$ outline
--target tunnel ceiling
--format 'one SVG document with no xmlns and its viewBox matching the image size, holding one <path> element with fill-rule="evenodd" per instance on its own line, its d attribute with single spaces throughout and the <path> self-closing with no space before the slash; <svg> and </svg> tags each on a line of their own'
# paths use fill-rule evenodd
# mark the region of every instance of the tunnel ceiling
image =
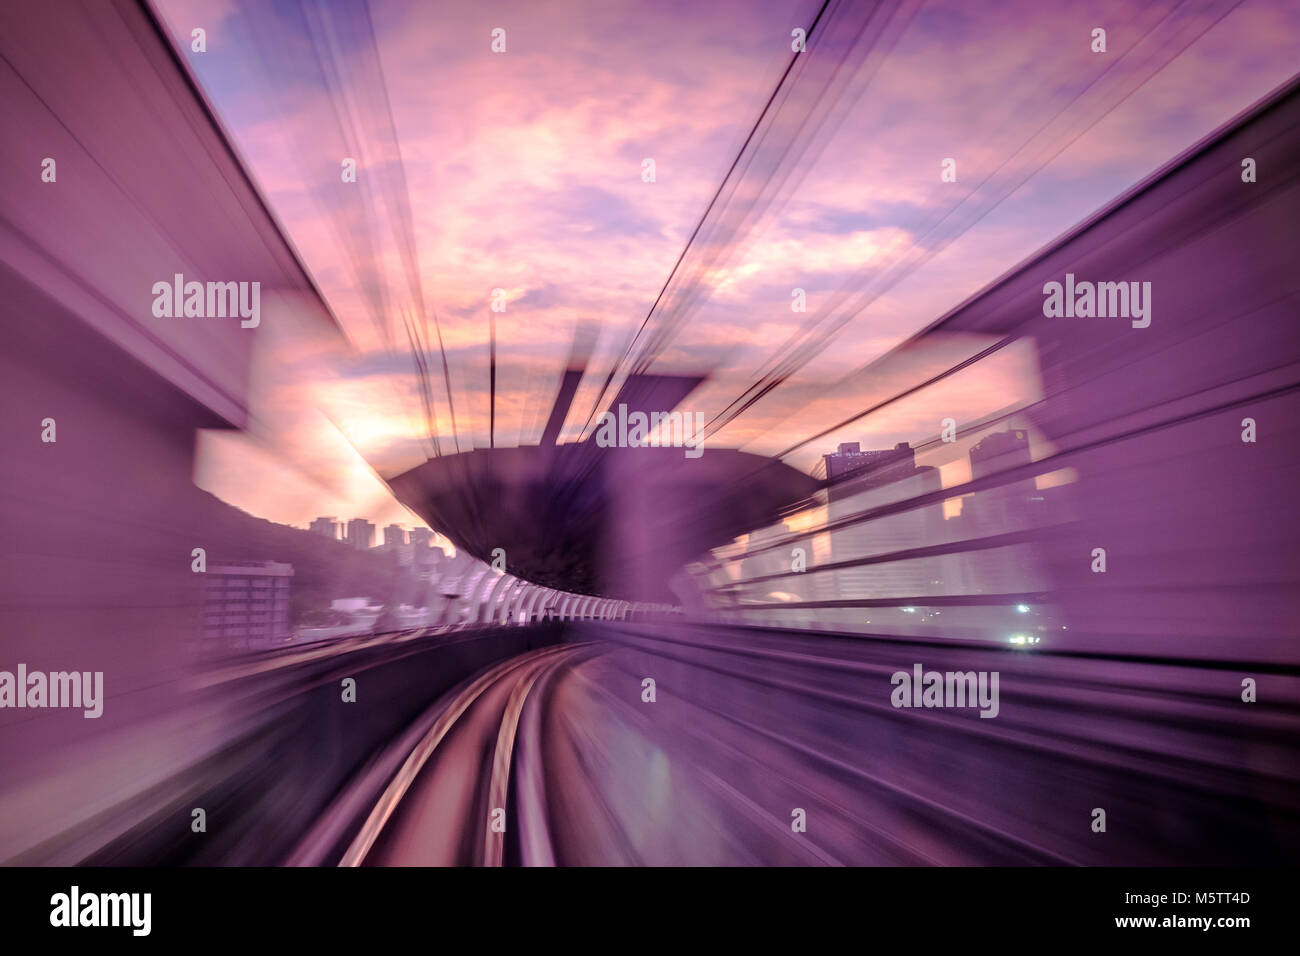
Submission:
<svg viewBox="0 0 1300 956">
<path fill-rule="evenodd" d="M 586 442 L 568 445 L 486 449 L 432 459 L 388 482 L 400 501 L 475 557 L 491 562 L 495 548 L 503 549 L 509 573 L 549 587 L 632 600 L 672 601 L 668 579 L 687 562 L 741 534 L 777 521 L 782 507 L 811 495 L 821 483 L 784 463 L 730 449 L 706 448 L 698 459 L 686 459 L 681 448 L 602 448 Z"/>
</svg>

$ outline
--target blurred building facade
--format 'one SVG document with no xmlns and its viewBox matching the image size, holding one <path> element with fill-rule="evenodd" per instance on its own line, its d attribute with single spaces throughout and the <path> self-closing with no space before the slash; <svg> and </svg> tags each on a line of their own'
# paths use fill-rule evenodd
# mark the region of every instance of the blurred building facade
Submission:
<svg viewBox="0 0 1300 956">
<path fill-rule="evenodd" d="M 336 519 L 332 517 L 319 517 L 310 523 L 309 530 L 334 540 L 338 539 L 338 525 Z"/>
<path fill-rule="evenodd" d="M 370 548 L 373 542 L 374 524 L 362 518 L 355 518 L 347 521 L 345 540 L 355 548 L 359 550 L 366 550 Z"/>
<path fill-rule="evenodd" d="M 863 451 L 858 443 L 842 443 L 836 452 L 824 456 L 813 475 L 829 481 L 826 493 L 829 548 L 828 564 L 873 557 L 933 544 L 944 531 L 942 505 L 939 501 L 864 520 L 851 520 L 859 514 L 941 490 L 938 468 L 916 465 L 914 450 L 904 441 L 889 449 Z M 819 599 L 843 601 L 893 599 L 903 600 L 940 592 L 942 577 L 941 562 L 935 558 L 908 558 L 834 569 L 818 586 Z M 822 618 L 839 623 L 858 624 L 872 617 L 867 611 L 854 608 L 827 608 Z"/>
<path fill-rule="evenodd" d="M 40 847 L 40 862 L 68 865 L 85 857 L 84 825 L 107 841 L 149 813 L 148 790 L 162 775 L 225 743 L 221 720 L 190 720 L 188 734 L 157 732 L 193 703 L 176 679 L 190 667 L 202 627 L 202 581 L 191 565 L 194 549 L 230 551 L 194 483 L 196 434 L 201 429 L 238 429 L 249 425 L 248 392 L 255 339 L 286 317 L 327 336 L 334 321 L 145 4 L 103 4 L 78 11 L 52 4 L 0 5 L 0 52 L 6 64 L 0 90 L 7 114 L 0 155 L 7 182 L 0 242 L 0 295 L 10 316 L 0 357 L 0 464 L 8 503 L 0 511 L 6 548 L 0 555 L 0 647 L 4 658 L 43 668 L 103 672 L 107 701 L 100 719 L 67 721 L 57 712 L 0 712 L 0 861 Z M 245 329 L 238 320 L 154 317 L 149 308 L 153 284 L 181 272 L 214 280 L 261 283 L 261 327 Z M 58 159 L 57 182 L 19 173 L 46 156 Z M 105 819 L 109 781 L 119 809 Z"/>
<path fill-rule="evenodd" d="M 202 625 L 200 635 L 202 652 L 206 655 L 273 648 L 293 638 L 290 617 L 290 586 L 294 571 L 292 565 L 279 562 L 230 562 L 209 567 L 203 581 Z"/>
</svg>

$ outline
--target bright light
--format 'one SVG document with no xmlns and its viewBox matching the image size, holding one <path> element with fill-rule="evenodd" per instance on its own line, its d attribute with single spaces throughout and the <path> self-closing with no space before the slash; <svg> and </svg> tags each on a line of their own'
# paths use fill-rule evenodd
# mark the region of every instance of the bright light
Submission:
<svg viewBox="0 0 1300 956">
<path fill-rule="evenodd" d="M 902 611 L 906 613 L 915 613 L 916 609 L 915 607 L 902 607 Z"/>
<path fill-rule="evenodd" d="M 1010 643 L 1020 645 L 1026 644 L 1026 639 L 1025 635 L 1014 635 L 1009 638 Z"/>
<path fill-rule="evenodd" d="M 1030 610 L 1029 606 L 1023 604 L 1019 604 L 1016 609 L 1020 613 L 1026 613 Z"/>
</svg>

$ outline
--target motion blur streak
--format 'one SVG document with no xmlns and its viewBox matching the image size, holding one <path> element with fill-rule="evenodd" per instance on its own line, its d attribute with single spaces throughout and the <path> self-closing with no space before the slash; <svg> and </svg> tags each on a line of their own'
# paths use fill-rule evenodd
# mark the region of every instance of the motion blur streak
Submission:
<svg viewBox="0 0 1300 956">
<path fill-rule="evenodd" d="M 253 37 L 242 53 L 189 54 L 189 3 L 57 2 L 0 4 L 0 299 L 5 337 L 0 372 L 0 863 L 55 865 L 1104 865 L 1285 863 L 1300 852 L 1300 78 L 1285 83 L 1166 162 L 1044 247 L 1040 236 L 967 287 L 942 272 L 946 246 L 998 238 L 983 220 L 1026 194 L 1063 206 L 1088 177 L 1034 178 L 1218 31 L 1288 22 L 1285 4 L 1175 1 L 1115 19 L 1134 40 L 1103 67 L 1078 43 L 1057 78 L 996 101 L 980 119 L 997 155 L 939 204 L 901 202 L 837 247 L 762 242 L 775 217 L 837 225 L 862 211 L 798 207 L 862 103 L 890 105 L 907 45 L 983 22 L 933 2 L 758 4 L 733 41 L 767 52 L 718 67 L 762 80 L 750 112 L 713 140 L 709 188 L 661 202 L 683 221 L 667 226 L 597 190 L 596 200 L 671 253 L 638 260 L 647 299 L 568 335 L 531 318 L 529 300 L 566 297 L 595 313 L 618 301 L 569 287 L 527 289 L 497 323 L 481 303 L 437 302 L 411 172 L 437 149 L 405 150 L 412 110 L 382 65 L 402 61 L 407 24 L 437 32 L 418 4 L 225 4 L 209 37 Z M 394 523 L 374 548 L 370 520 L 317 518 L 308 530 L 254 516 L 196 486 L 204 446 L 241 448 L 246 498 L 280 515 L 304 501 L 380 501 L 425 523 L 413 533 Z M 675 444 L 605 446 L 592 438 L 601 413 L 622 405 L 636 413 L 701 415 L 709 437 L 698 459 Z M 262 320 L 151 313 L 153 283 L 260 282 Z M 335 190 L 345 147 L 381 172 L 326 213 L 346 256 L 308 267 L 298 247 L 317 238 L 296 204 L 334 195 L 307 174 L 321 156 Z M 1148 287 L 1144 318 L 1049 315 L 1047 288 L 1074 281 Z M 805 315 L 740 280 L 813 255 L 838 273 Z M 102 717 L 15 685 L 13 674 L 104 673 Z M 898 694 L 898 679 L 928 672 L 989 678 L 990 707 Z M 227 74 L 248 67 L 286 80 L 268 91 L 319 99 L 254 122 Z M 464 47 L 483 99 L 553 80 L 524 56 L 488 68 Z M 254 164 L 237 145 L 280 134 L 282 122 L 302 177 Z M 583 274 L 641 296 L 618 268 L 626 247 L 613 243 Z M 663 23 L 612 3 L 611 43 Z M 904 330 L 882 303 L 910 284 L 938 290 L 891 306 L 916 321 Z M 807 53 L 788 54 L 789 22 L 815 23 Z M 641 141 L 620 127 L 614 154 L 641 159 Z M 1055 31 L 1071 5 L 1031 4 Z M 656 181 L 629 177 L 636 188 L 673 189 L 669 160 Z M 538 328 L 563 364 L 532 359 Z M 564 42 L 529 18 L 536 51 Z M 316 140 L 320 115 L 357 128 Z M 534 182 L 517 199 L 556 214 Z M 511 25 L 511 51 L 527 50 L 529 31 Z M 728 296 L 750 288 L 739 319 Z"/>
<path fill-rule="evenodd" d="M 524 700 L 539 676 L 555 666 L 555 658 L 573 657 L 577 648 L 553 648 L 502 663 L 480 676 L 445 704 L 430 729 L 399 770 L 342 861 L 344 865 L 356 865 L 367 859 L 385 826 L 403 829 L 403 821 L 391 819 L 399 807 L 403 817 L 418 812 L 419 819 L 404 826 L 426 830 L 435 825 L 442 831 L 439 835 L 421 835 L 406 842 L 416 844 L 418 856 L 412 859 L 390 852 L 386 862 L 446 865 L 460 862 L 501 865 L 501 831 L 487 830 L 484 840 L 464 860 L 456 851 L 475 831 L 474 821 L 488 818 L 487 810 L 504 809 L 515 734 Z M 422 777 L 427 763 L 454 728 L 458 736 L 446 742 L 438 758 L 451 751 L 450 766 Z M 469 805 L 487 752 L 489 792 L 479 795 L 479 806 Z M 396 839 L 402 850 L 409 851 L 400 837 Z M 411 808 L 416 803 L 427 804 L 416 811 Z M 499 728 L 495 739 L 490 738 L 492 729 Z M 404 800 L 414 788 L 418 795 Z M 449 783 L 454 792 L 444 792 Z"/>
</svg>

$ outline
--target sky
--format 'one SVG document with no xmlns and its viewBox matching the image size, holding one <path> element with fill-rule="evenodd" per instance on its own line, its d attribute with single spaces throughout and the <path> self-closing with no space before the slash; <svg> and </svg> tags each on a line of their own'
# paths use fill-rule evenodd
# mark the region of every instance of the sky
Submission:
<svg viewBox="0 0 1300 956">
<path fill-rule="evenodd" d="M 960 0 L 832 5 L 813 28 L 820 3 L 421 2 L 319 3 L 154 0 L 177 47 L 346 334 L 343 343 L 292 326 L 259 328 L 250 430 L 202 435 L 197 482 L 255 515 L 302 526 L 319 514 L 416 525 L 381 481 L 431 456 L 489 444 L 489 329 L 496 324 L 496 444 L 536 444 L 575 340 L 590 342 L 591 360 L 560 441 L 580 438 L 607 374 L 629 353 L 653 371 L 706 377 L 684 405 L 713 419 L 775 364 L 786 363 L 782 383 L 709 437 L 710 444 L 772 455 L 983 347 L 970 337 L 926 337 L 922 347 L 894 352 L 908 338 L 1290 78 L 1300 60 L 1300 5 L 1282 0 L 1138 3 L 1037 0 L 975 5 Z M 842 440 L 877 448 L 934 438 L 944 416 L 964 422 L 1035 401 L 1039 389 L 1033 343 L 1020 343 L 920 394 L 794 452 L 785 460 L 805 470 Z M 946 486 L 967 479 L 964 443 L 934 452 Z M 657 309 L 650 312 L 684 248 L 689 249 Z M 792 51 L 794 29 L 809 30 L 806 53 Z M 192 29 L 206 31 L 206 50 L 191 50 Z M 1106 52 L 1092 51 L 1094 29 L 1106 30 Z M 356 182 L 343 182 L 343 160 L 356 160 Z M 956 182 L 942 180 L 943 160 L 955 160 Z M 793 312 L 794 290 L 803 290 L 807 311 Z M 504 52 L 493 52 L 495 29 L 504 30 Z"/>
</svg>

